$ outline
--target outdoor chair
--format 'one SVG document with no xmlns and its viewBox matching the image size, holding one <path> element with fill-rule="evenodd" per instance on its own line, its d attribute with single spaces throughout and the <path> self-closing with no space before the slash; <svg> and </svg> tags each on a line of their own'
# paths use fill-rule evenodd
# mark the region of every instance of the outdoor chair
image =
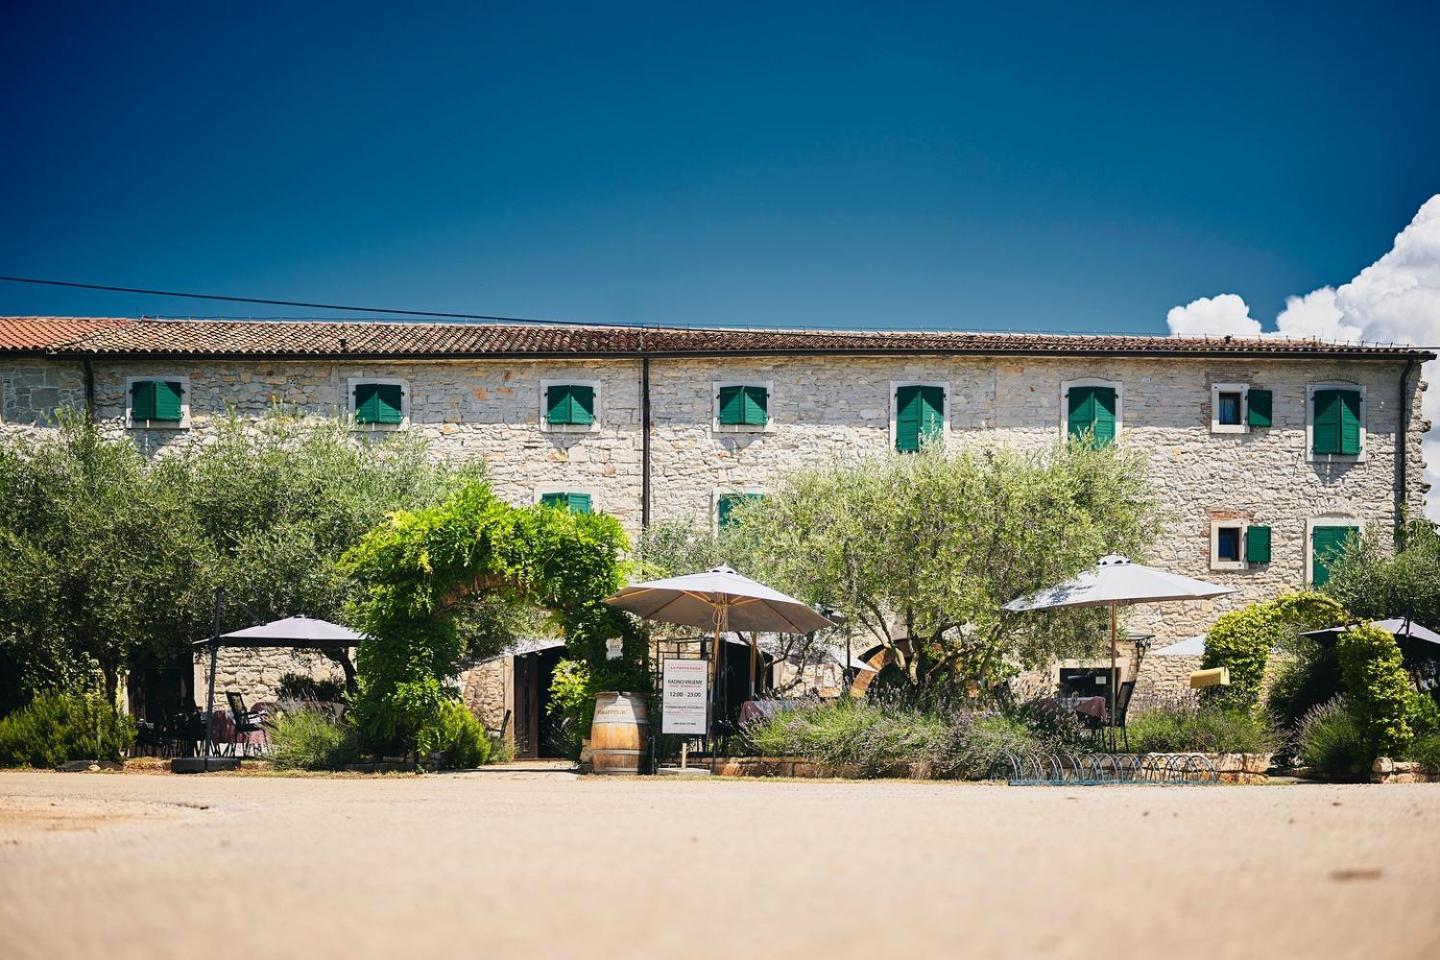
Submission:
<svg viewBox="0 0 1440 960">
<path fill-rule="evenodd" d="M 231 744 L 233 754 L 235 743 L 239 742 L 243 756 L 248 756 L 252 734 L 258 734 L 262 740 L 266 740 L 265 728 L 262 723 L 262 714 L 247 709 L 242 695 L 237 691 L 227 691 L 226 696 L 229 703 L 231 715 L 234 725 L 234 739 Z"/>
<path fill-rule="evenodd" d="M 1120 730 L 1125 751 L 1129 752 L 1128 735 L 1126 728 L 1126 720 L 1130 703 L 1137 683 L 1132 680 L 1121 683 L 1118 689 L 1114 716 L 1111 722 L 1111 726 Z"/>
</svg>

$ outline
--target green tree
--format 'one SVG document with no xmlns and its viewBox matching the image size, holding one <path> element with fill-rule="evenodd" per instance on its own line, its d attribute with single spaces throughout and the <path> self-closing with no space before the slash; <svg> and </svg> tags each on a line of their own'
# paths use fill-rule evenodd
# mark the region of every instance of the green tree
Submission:
<svg viewBox="0 0 1440 960">
<path fill-rule="evenodd" d="M 1229 672 L 1230 686 L 1208 688 L 1204 694 L 1206 700 L 1234 708 L 1251 709 L 1257 704 L 1271 650 L 1295 648 L 1303 632 L 1339 625 L 1347 620 L 1344 608 L 1330 596 L 1308 591 L 1289 594 L 1222 615 L 1208 631 L 1202 665 L 1206 668 L 1226 667 Z"/>
<path fill-rule="evenodd" d="M 1349 539 L 1345 550 L 1331 566 L 1330 578 L 1323 589 L 1359 619 L 1369 620 L 1408 617 L 1426 626 L 1440 630 L 1440 526 L 1420 518 L 1407 524 L 1401 538 L 1402 549 L 1396 551 L 1389 533 L 1378 528 L 1368 529 Z"/>
<path fill-rule="evenodd" d="M 960 679 L 1000 680 L 1007 671 L 1093 652 L 1104 635 L 1103 613 L 1079 611 L 1016 616 L 1002 610 L 1008 600 L 1075 575 L 1107 553 L 1142 554 L 1157 529 L 1154 498 L 1138 454 L 1123 448 L 1071 442 L 1033 453 L 985 447 L 950 453 L 934 444 L 923 451 L 804 471 L 787 478 L 775 492 L 737 513 L 737 534 L 752 544 L 748 573 L 804 600 L 841 610 L 849 630 L 891 651 L 900 675 L 914 689 Z"/>
</svg>

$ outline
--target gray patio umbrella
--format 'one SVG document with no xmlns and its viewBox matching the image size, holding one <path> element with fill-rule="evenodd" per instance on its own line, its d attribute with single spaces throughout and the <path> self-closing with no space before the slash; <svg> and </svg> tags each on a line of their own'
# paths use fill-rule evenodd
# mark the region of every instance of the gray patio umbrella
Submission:
<svg viewBox="0 0 1440 960">
<path fill-rule="evenodd" d="M 1117 654 L 1117 611 L 1119 606 L 1142 603 L 1212 598 L 1232 593 L 1231 589 L 1134 563 L 1122 555 L 1107 555 L 1096 566 L 1063 583 L 1014 600 L 1003 606 L 1007 611 L 1022 612 L 1046 609 L 1093 607 L 1109 607 L 1111 676 L 1110 689 L 1110 722 L 1114 724 L 1116 705 L 1115 681 Z"/>
<path fill-rule="evenodd" d="M 728 566 L 721 565 L 704 572 L 632 585 L 605 599 L 607 603 L 649 620 L 713 629 L 715 641 L 712 670 L 718 670 L 723 634 L 731 630 L 758 632 L 806 634 L 834 624 L 802 602 L 740 574 Z M 753 691 L 758 653 L 753 638 L 750 647 L 750 684 Z"/>
<path fill-rule="evenodd" d="M 1379 621 L 1371 621 L 1369 625 L 1383 630 L 1399 639 L 1409 639 L 1440 646 L 1440 634 L 1405 618 L 1393 618 Z M 1304 636 L 1334 640 L 1341 634 L 1353 628 L 1353 625 L 1329 628 L 1307 632 Z"/>
</svg>

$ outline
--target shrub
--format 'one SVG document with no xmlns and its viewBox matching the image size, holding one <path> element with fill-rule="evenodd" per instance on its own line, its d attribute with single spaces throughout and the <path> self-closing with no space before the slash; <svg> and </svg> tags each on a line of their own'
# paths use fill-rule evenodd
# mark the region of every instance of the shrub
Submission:
<svg viewBox="0 0 1440 960">
<path fill-rule="evenodd" d="M 1306 637 L 1298 637 L 1283 646 L 1289 657 L 1282 662 L 1276 672 L 1266 698 L 1266 709 L 1275 721 L 1287 729 L 1293 730 L 1309 711 L 1341 694 L 1344 689 L 1341 677 L 1336 646 L 1333 642 L 1322 642 Z"/>
<path fill-rule="evenodd" d="M 1364 725 L 1345 697 L 1340 696 L 1311 710 L 1300 722 L 1296 746 L 1297 757 L 1317 775 L 1326 780 L 1349 781 L 1364 779 L 1374 758 L 1374 754 L 1365 734 Z"/>
<path fill-rule="evenodd" d="M 998 713 L 980 713 L 960 712 L 952 718 L 941 764 L 947 773 L 966 779 L 978 779 L 994 776 L 1008 755 L 1021 759 L 1043 752 L 1052 745 L 1021 719 Z"/>
<path fill-rule="evenodd" d="M 136 734 L 133 719 L 121 714 L 99 695 L 46 694 L 35 698 L 30 704 L 0 719 L 0 766 L 55 767 L 67 761 L 93 759 L 116 760 L 133 744 Z"/>
<path fill-rule="evenodd" d="M 338 770 L 355 761 L 359 755 L 358 738 L 353 726 L 321 710 L 303 709 L 275 715 L 269 719 L 267 734 L 269 745 L 268 756 L 278 769 Z"/>
<path fill-rule="evenodd" d="M 1338 624 L 1344 620 L 1344 610 L 1335 600 L 1315 592 L 1297 592 L 1222 615 L 1207 634 L 1203 668 L 1227 667 L 1230 675 L 1230 686 L 1210 688 L 1203 694 L 1206 701 L 1236 708 L 1248 709 L 1256 706 L 1271 648 L 1283 645 L 1305 631 Z"/>
<path fill-rule="evenodd" d="M 1143 752 L 1272 753 L 1279 747 L 1281 738 L 1269 722 L 1250 711 L 1214 705 L 1197 705 L 1178 703 L 1158 707 L 1136 715 L 1128 721 L 1126 733 L 1132 750 Z"/>
<path fill-rule="evenodd" d="M 591 673 L 586 664 L 576 660 L 562 659 L 555 665 L 549 690 L 548 710 L 556 732 L 554 739 L 570 759 L 579 759 L 582 739 L 588 735 L 593 717 L 596 691 L 593 687 Z"/>
<path fill-rule="evenodd" d="M 433 724 L 422 728 L 419 735 L 419 753 L 422 758 L 437 757 L 440 769 L 468 769 L 482 766 L 490 760 L 492 746 L 486 729 L 476 716 L 465 706 L 455 701 L 446 701 L 440 705 L 438 720 Z"/>
<path fill-rule="evenodd" d="M 1403 657 L 1393 636 L 1384 630 L 1367 625 L 1359 625 L 1341 633 L 1337 642 L 1341 672 L 1353 711 L 1362 724 L 1362 729 L 1373 755 L 1401 756 L 1415 735 L 1408 719 L 1415 703 L 1409 677 L 1403 666 Z"/>
<path fill-rule="evenodd" d="M 1422 764 L 1429 772 L 1440 773 L 1440 734 L 1432 734 L 1416 739 L 1407 753 L 1407 759 Z"/>
</svg>

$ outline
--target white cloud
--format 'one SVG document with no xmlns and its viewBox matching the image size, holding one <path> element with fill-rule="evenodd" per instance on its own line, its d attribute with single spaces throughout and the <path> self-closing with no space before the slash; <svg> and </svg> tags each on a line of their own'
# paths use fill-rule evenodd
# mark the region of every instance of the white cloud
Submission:
<svg viewBox="0 0 1440 960">
<path fill-rule="evenodd" d="M 1423 346 L 1440 346 L 1440 194 L 1424 203 L 1410 224 L 1396 238 L 1389 252 L 1339 288 L 1322 287 L 1302 296 L 1290 296 L 1276 320 L 1276 332 L 1281 336 L 1405 343 Z M 1242 298 L 1234 294 L 1224 294 L 1171 309 L 1166 317 L 1173 335 L 1258 334 L 1262 326 L 1251 318 Z M 1426 478 L 1433 486 L 1427 502 L 1427 514 L 1440 520 L 1440 435 L 1433 431 L 1425 439 Z M 1423 377 L 1434 386 L 1423 395 L 1424 417 L 1440 423 L 1440 362 L 1431 362 L 1425 366 Z"/>
<path fill-rule="evenodd" d="M 1167 320 L 1171 333 L 1178 336 L 1231 335 L 1246 337 L 1260 336 L 1261 324 L 1249 316 L 1249 307 L 1239 295 L 1226 293 L 1212 298 L 1199 298 L 1184 306 L 1177 306 L 1168 311 Z"/>
</svg>

